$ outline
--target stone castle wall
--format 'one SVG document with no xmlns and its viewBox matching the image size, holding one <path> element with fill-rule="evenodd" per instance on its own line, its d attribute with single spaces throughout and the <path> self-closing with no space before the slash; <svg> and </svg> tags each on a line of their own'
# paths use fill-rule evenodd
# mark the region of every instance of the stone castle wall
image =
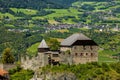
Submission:
<svg viewBox="0 0 120 80">
<path fill-rule="evenodd" d="M 31 60 L 28 56 L 24 57 L 21 58 L 21 67 L 23 67 L 25 69 L 30 69 L 35 70 L 40 68 L 38 67 L 42 67 L 48 65 L 48 62 L 47 55 L 46 55 L 43 53 L 38 53 L 38 56 L 36 57 L 32 57 Z"/>
<path fill-rule="evenodd" d="M 98 61 L 98 55 L 97 50 L 98 52 L 98 46 L 75 46 L 71 47 L 61 47 L 61 52 L 58 56 L 60 57 L 58 58 L 59 57 L 53 57 L 51 56 L 53 60 L 55 58 L 55 60 L 59 60 L 60 63 L 68 64 L 72 65 L 70 64 L 77 64 L 81 63 L 94 62 Z M 36 57 L 31 58 L 33 59 L 29 59 L 29 57 L 23 58 L 21 60 L 21 66 L 25 69 L 30 69 L 35 70 L 39 68 L 39 67 L 43 67 L 49 64 L 48 56 L 51 55 L 52 55 L 52 53 L 40 52 L 38 52 L 38 56 Z M 68 50 L 70 51 L 70 54 L 65 52 Z M 59 59 L 56 59 L 57 58 Z"/>
<path fill-rule="evenodd" d="M 71 49 L 67 48 L 69 49 L 62 47 L 61 51 L 62 50 L 67 51 L 67 50 L 71 50 L 71 54 L 68 55 L 70 56 L 66 55 L 68 56 L 64 55 L 61 55 L 63 60 L 60 60 L 64 63 L 71 63 L 69 64 L 73 63 L 76 64 L 90 62 L 94 62 L 98 61 L 98 55 L 97 50 L 98 52 L 98 46 L 76 46 L 78 45 L 71 47 Z"/>
<path fill-rule="evenodd" d="M 69 50 L 71 51 L 71 47 L 62 47 L 61 46 L 60 51 L 64 51 L 62 52 Z"/>
<path fill-rule="evenodd" d="M 14 64 L 2 64 L 1 62 L 0 67 L 0 68 L 5 70 L 8 71 L 11 69 L 16 67 L 16 65 Z"/>
</svg>

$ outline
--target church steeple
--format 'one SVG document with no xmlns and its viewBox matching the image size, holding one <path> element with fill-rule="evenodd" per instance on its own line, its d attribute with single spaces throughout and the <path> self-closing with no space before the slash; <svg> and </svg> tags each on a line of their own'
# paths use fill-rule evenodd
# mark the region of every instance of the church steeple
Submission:
<svg viewBox="0 0 120 80">
<path fill-rule="evenodd" d="M 47 44 L 44 39 L 43 39 L 38 47 L 38 52 L 45 52 L 49 51 L 49 48 Z"/>
</svg>

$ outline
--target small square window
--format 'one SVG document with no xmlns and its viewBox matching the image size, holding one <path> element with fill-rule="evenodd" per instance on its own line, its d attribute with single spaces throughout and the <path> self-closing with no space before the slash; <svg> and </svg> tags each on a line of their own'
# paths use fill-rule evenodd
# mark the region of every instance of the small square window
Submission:
<svg viewBox="0 0 120 80">
<path fill-rule="evenodd" d="M 75 56 L 79 55 L 77 54 L 79 53 L 75 53 Z"/>
<path fill-rule="evenodd" d="M 95 54 L 91 53 L 91 57 L 92 56 Z"/>
<path fill-rule="evenodd" d="M 88 53 L 85 54 L 88 55 Z"/>
<path fill-rule="evenodd" d="M 80 56 L 83 56 L 83 53 L 80 53 Z"/>
</svg>

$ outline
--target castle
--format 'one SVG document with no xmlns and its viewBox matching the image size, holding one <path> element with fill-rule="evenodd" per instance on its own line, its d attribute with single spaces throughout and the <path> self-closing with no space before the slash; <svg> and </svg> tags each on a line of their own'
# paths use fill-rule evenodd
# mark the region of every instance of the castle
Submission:
<svg viewBox="0 0 120 80">
<path fill-rule="evenodd" d="M 53 65 L 59 65 L 60 63 L 65 64 L 76 64 L 76 65 L 81 63 L 84 64 L 82 63 L 93 62 L 97 62 L 98 60 L 98 52 L 97 52 L 99 48 L 97 44 L 92 40 L 86 36 L 81 33 L 78 33 L 74 34 L 63 40 L 60 45 L 60 50 L 58 51 L 50 51 L 50 50 L 44 39 L 43 39 L 38 47 L 38 56 L 36 57 L 31 58 L 33 59 L 29 59 L 29 57 L 26 57 L 26 59 L 22 58 L 21 59 L 21 66 L 26 69 L 30 69 L 34 70 L 40 67 L 42 67 L 48 65 L 48 64 Z"/>
</svg>

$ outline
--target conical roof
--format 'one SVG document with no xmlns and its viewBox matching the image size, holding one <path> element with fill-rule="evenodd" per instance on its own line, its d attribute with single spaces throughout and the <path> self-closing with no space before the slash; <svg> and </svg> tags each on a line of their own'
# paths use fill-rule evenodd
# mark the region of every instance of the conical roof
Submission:
<svg viewBox="0 0 120 80">
<path fill-rule="evenodd" d="M 39 48 L 49 48 L 44 39 L 43 39 L 38 47 Z"/>
<path fill-rule="evenodd" d="M 61 46 L 64 46 L 62 45 L 67 46 L 71 46 L 75 41 L 80 40 L 91 40 L 91 39 L 81 33 L 78 33 L 74 34 L 65 39 L 61 42 Z"/>
</svg>

